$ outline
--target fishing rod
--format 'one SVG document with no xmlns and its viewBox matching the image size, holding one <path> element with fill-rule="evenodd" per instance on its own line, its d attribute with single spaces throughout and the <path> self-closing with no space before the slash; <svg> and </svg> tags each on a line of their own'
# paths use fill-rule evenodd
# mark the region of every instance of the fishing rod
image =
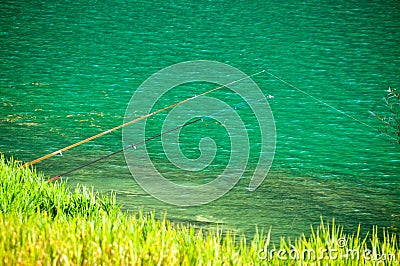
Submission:
<svg viewBox="0 0 400 266">
<path fill-rule="evenodd" d="M 73 148 L 105 135 L 122 128 L 140 121 L 180 105 L 184 103 L 188 102 L 205 95 L 221 89 L 228 86 L 249 78 L 253 77 L 265 72 L 267 70 L 263 70 L 253 74 L 236 80 L 231 82 L 212 89 L 210 90 L 175 103 L 160 109 L 148 114 L 144 115 L 132 120 L 110 129 L 70 145 L 56 151 L 48 154 L 29 162 L 24 164 L 19 168 L 24 168 L 30 166 L 47 159 L 59 154 L 62 155 L 62 152 L 66 151 Z"/>
<path fill-rule="evenodd" d="M 232 109 L 228 107 L 212 114 L 198 118 L 192 121 L 184 123 L 184 124 L 179 126 L 150 137 L 142 141 L 126 146 L 119 150 L 113 152 L 82 165 L 48 179 L 46 182 L 51 182 L 56 180 L 71 173 L 79 170 L 86 167 L 98 162 L 125 151 L 131 149 L 136 149 L 140 145 L 144 144 L 149 141 L 163 136 L 164 135 L 183 128 L 187 126 L 201 121 L 205 118 L 212 118 L 215 116 Z M 232 108 L 235 110 L 240 107 L 244 105 L 250 105 L 253 103 L 262 101 L 274 97 L 270 95 L 266 97 L 268 98 L 263 98 L 249 102 L 245 102 L 237 104 Z"/>
<path fill-rule="evenodd" d="M 150 137 L 146 139 L 143 141 L 138 142 L 134 144 L 129 145 L 119 150 L 113 152 L 104 156 L 98 158 L 94 160 L 75 168 L 63 173 L 56 176 L 48 180 L 47 181 L 47 182 L 51 182 L 63 176 L 67 175 L 71 173 L 79 170 L 95 163 L 108 158 L 112 156 L 127 150 L 130 149 L 136 149 L 136 147 L 156 138 L 163 136 L 163 135 L 174 131 L 182 128 L 191 124 L 193 124 L 199 121 L 203 120 L 203 118 L 197 118 L 196 120 L 186 123 L 185 124 L 169 130 Z"/>
</svg>

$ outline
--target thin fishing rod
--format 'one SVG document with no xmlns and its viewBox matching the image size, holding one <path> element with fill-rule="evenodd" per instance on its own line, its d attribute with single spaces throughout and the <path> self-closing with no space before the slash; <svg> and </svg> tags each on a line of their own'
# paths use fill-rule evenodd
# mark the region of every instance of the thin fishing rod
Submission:
<svg viewBox="0 0 400 266">
<path fill-rule="evenodd" d="M 150 137 L 146 139 L 143 141 L 138 142 L 134 144 L 129 145 L 121 149 L 101 157 L 75 168 L 63 173 L 56 176 L 48 180 L 47 181 L 47 182 L 51 182 L 61 177 L 69 174 L 91 165 L 95 163 L 105 159 L 129 149 L 136 149 L 136 147 L 156 138 L 163 136 L 163 135 L 174 131 L 180 129 L 184 127 L 202 120 L 204 118 L 199 118 L 195 120 L 184 124 L 175 128 L 169 130 Z"/>
<path fill-rule="evenodd" d="M 51 182 L 56 180 L 63 176 L 65 176 L 71 173 L 79 170 L 86 167 L 120 153 L 129 149 L 136 149 L 140 145 L 144 144 L 149 141 L 160 137 L 171 132 L 172 132 L 203 120 L 205 118 L 212 118 L 215 116 L 230 110 L 232 109 L 228 107 L 212 114 L 198 118 L 192 121 L 186 123 L 180 126 L 173 128 L 148 138 L 143 141 L 138 142 L 134 144 L 129 145 L 118 150 L 89 162 L 78 167 L 72 169 L 68 171 L 53 177 L 47 180 L 46 182 Z M 249 102 L 245 102 L 237 104 L 233 107 L 235 110 L 240 107 L 244 105 L 250 105 L 253 103 L 262 101 L 273 96 L 268 96 L 267 98 L 263 98 Z"/>
<path fill-rule="evenodd" d="M 190 101 L 223 88 L 241 81 L 255 76 L 265 72 L 267 70 L 263 70 L 248 76 L 244 77 L 226 84 L 220 86 L 210 90 L 186 99 L 176 103 L 170 105 L 148 114 L 122 124 L 113 128 L 100 133 L 70 145 L 41 157 L 24 164 L 19 168 L 23 168 L 37 163 L 52 157 L 58 154 L 62 155 L 62 151 L 63 152 L 88 142 L 92 140 L 115 131 L 124 127 L 135 123 L 152 116 Z"/>
</svg>

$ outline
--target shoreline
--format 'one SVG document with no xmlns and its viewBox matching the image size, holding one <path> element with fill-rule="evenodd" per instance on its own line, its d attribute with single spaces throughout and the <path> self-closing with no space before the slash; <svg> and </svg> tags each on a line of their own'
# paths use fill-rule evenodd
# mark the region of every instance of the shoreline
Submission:
<svg viewBox="0 0 400 266">
<path fill-rule="evenodd" d="M 356 261 L 361 264 L 369 264 L 373 262 L 400 263 L 399 235 L 375 228 L 366 236 L 360 236 L 360 229 L 352 234 L 344 234 L 342 226 L 335 225 L 335 220 L 325 223 L 321 218 L 321 226 L 314 228 L 309 236 L 298 236 L 294 241 L 284 238 L 278 243 L 271 243 L 272 229 L 265 233 L 258 232 L 251 241 L 243 235 L 237 235 L 231 231 L 217 228 L 209 230 L 181 223 L 176 223 L 166 219 L 156 219 L 154 213 L 146 214 L 141 213 L 131 214 L 122 211 L 116 200 L 115 194 L 104 195 L 84 186 L 78 186 L 74 191 L 67 187 L 65 182 L 45 183 L 46 179 L 42 173 L 38 173 L 34 168 L 18 169 L 19 164 L 12 160 L 6 160 L 2 154 L 0 159 L 1 193 L 0 225 L 1 229 L 0 244 L 4 250 L 0 251 L 0 261 L 6 265 L 21 264 L 81 264 L 85 265 L 98 264 L 205 264 L 210 263 L 214 265 L 231 264 L 256 264 L 265 263 L 280 264 L 304 262 L 311 263 L 328 263 L 332 265 L 342 265 L 351 264 Z"/>
</svg>

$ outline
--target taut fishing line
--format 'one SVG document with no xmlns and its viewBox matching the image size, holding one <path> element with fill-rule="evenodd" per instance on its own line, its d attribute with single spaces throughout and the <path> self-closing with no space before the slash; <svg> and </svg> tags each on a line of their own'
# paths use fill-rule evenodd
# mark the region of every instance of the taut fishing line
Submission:
<svg viewBox="0 0 400 266">
<path fill-rule="evenodd" d="M 287 85 L 304 94 L 318 102 L 342 114 L 355 121 L 359 123 L 375 130 L 378 130 L 372 126 L 367 124 L 368 123 L 363 122 L 356 118 L 337 108 L 319 99 L 307 92 L 303 90 L 302 90 L 294 85 L 283 79 L 278 76 L 277 76 L 266 70 L 265 72 L 281 82 Z"/>
<path fill-rule="evenodd" d="M 303 90 L 283 79 L 278 76 L 277 76 L 266 70 L 265 72 L 281 82 L 291 87 L 304 94 L 318 102 L 328 107 L 333 110 L 334 110 L 347 117 L 367 127 L 379 132 L 379 129 L 368 124 L 343 111 L 321 100 L 307 92 Z M 386 136 L 392 139 L 396 140 L 396 138 L 388 134 L 386 134 Z"/>
</svg>

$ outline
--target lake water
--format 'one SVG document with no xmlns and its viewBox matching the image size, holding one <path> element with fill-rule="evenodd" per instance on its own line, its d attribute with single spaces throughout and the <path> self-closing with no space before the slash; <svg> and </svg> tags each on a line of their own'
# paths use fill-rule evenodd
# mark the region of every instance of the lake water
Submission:
<svg viewBox="0 0 400 266">
<path fill-rule="evenodd" d="M 130 174 L 122 153 L 67 176 L 71 185 L 78 183 L 93 185 L 100 191 L 114 191 L 126 210 L 156 211 L 160 216 L 165 210 L 169 219 L 194 223 L 207 227 L 220 223 L 224 227 L 237 230 L 251 236 L 257 228 L 271 228 L 274 236 L 296 236 L 309 230 L 309 225 L 334 218 L 350 232 L 360 224 L 366 231 L 377 225 L 398 232 L 400 222 L 400 147 L 393 144 L 391 139 L 379 133 L 380 123 L 369 112 L 385 113 L 382 97 L 389 86 L 400 88 L 400 1 L 335 1 L 330 3 L 317 1 L 241 1 L 161 1 L 157 3 L 145 2 L 88 0 L 39 2 L 25 1 L 2 1 L 1 8 L 0 151 L 7 156 L 29 161 L 122 123 L 129 100 L 140 84 L 157 71 L 176 63 L 193 60 L 212 60 L 231 65 L 250 75 L 264 69 L 283 80 L 266 73 L 253 78 L 265 95 L 274 95 L 268 100 L 274 116 L 277 136 L 275 157 L 269 175 L 255 192 L 246 190 L 256 160 L 250 160 L 247 171 L 237 185 L 225 196 L 209 204 L 196 207 L 178 207 L 158 201 L 143 191 Z M 121 131 L 117 131 L 37 164 L 37 168 L 50 177 L 122 148 Z M 206 121 L 185 128 L 183 139 L 189 142 L 182 150 L 192 159 L 199 155 L 197 145 L 201 136 L 213 136 L 227 146 L 220 124 L 206 130 Z M 222 149 L 216 156 L 217 164 L 195 177 L 200 183 L 219 171 L 229 155 Z M 162 171 L 170 169 L 157 140 L 146 146 Z M 180 90 L 165 96 L 160 104 L 170 105 L 183 96 L 191 97 L 189 92 Z M 228 91 L 220 91 L 214 95 L 232 105 L 240 102 Z M 190 89 L 200 93 L 213 87 L 194 83 Z M 242 117 L 251 117 L 250 109 L 237 110 Z M 251 143 L 257 147 L 257 128 Z M 175 172 L 189 181 L 193 177 Z"/>
</svg>

